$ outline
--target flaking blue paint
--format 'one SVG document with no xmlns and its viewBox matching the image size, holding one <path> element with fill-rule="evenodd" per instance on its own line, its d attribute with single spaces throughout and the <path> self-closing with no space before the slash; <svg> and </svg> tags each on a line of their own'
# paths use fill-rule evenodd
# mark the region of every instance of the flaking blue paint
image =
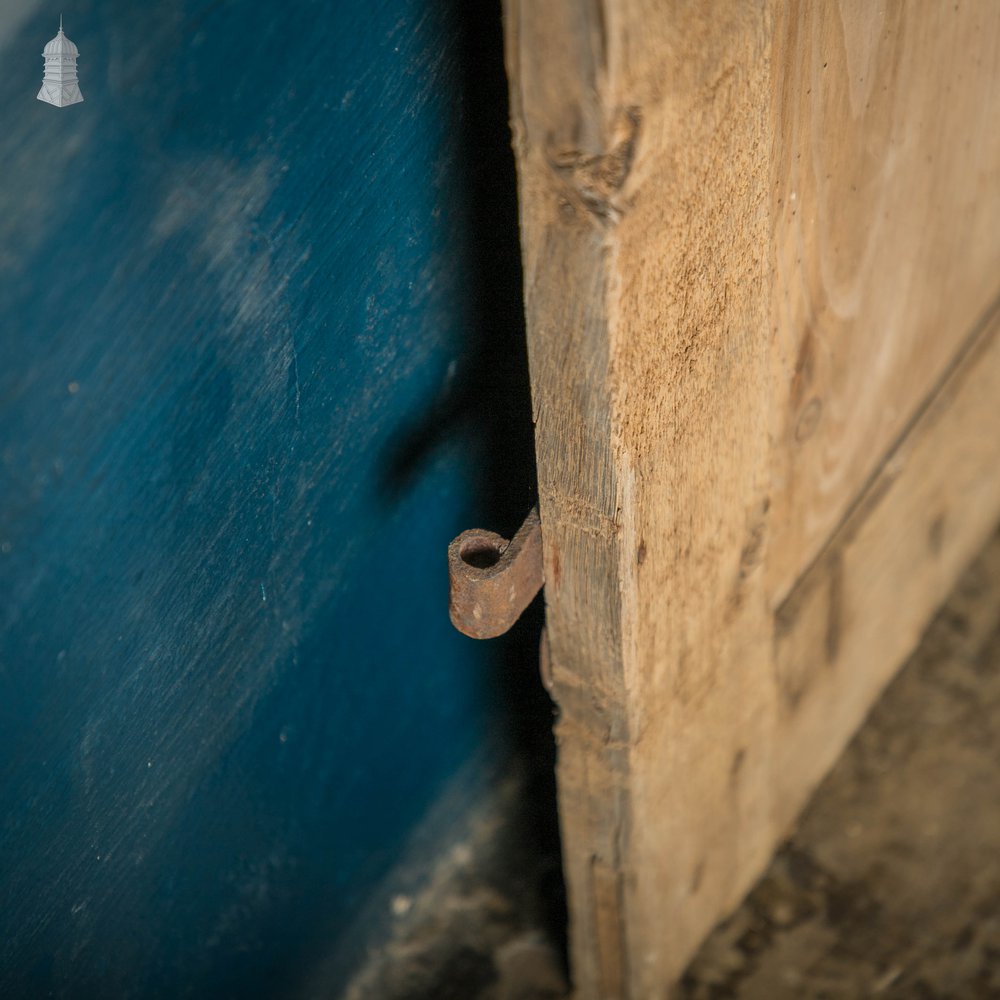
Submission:
<svg viewBox="0 0 1000 1000">
<path fill-rule="evenodd" d="M 476 318 L 470 263 L 456 8 L 422 0 L 353 4 L 188 0 L 142 4 L 86 0 L 61 7 L 80 54 L 87 103 L 59 111 L 33 100 L 52 12 L 30 16 L 3 51 L 0 81 L 0 769 L 0 996 L 242 997 L 290 995 L 331 949 L 434 796 L 498 725 L 494 651 L 458 636 L 446 621 L 444 547 L 457 530 L 482 520 L 482 451 L 473 435 L 453 430 L 394 476 L 401 435 L 423 412 L 447 409 Z"/>
</svg>

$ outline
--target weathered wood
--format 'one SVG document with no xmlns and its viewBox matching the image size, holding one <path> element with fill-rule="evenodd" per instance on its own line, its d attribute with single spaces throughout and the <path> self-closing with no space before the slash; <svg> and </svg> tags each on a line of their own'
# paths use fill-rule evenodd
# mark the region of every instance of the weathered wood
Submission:
<svg viewBox="0 0 1000 1000">
<path fill-rule="evenodd" d="M 846 503 L 862 488 L 1000 284 L 1000 127 L 1000 6 L 989 4 L 827 2 L 778 6 L 774 36 L 773 212 L 776 438 L 769 576 L 772 592 L 785 595 L 843 517 Z"/>
<path fill-rule="evenodd" d="M 579 997 L 661 997 L 707 928 L 740 898 L 1000 510 L 993 398 L 1000 390 L 1000 373 L 987 326 L 971 331 L 1000 286 L 999 6 L 896 3 L 882 13 L 862 3 L 716 4 L 507 0 L 505 11 L 515 150 L 518 156 L 525 287 L 544 541 L 551 678 L 558 703 L 559 779 L 574 970 Z M 906 611 L 890 615 L 899 594 Z"/>
<path fill-rule="evenodd" d="M 801 804 L 802 791 L 817 784 L 897 667 L 915 646 L 924 626 L 995 523 L 1000 504 L 1000 431 L 997 420 L 1000 395 L 1000 310 L 993 308 L 976 330 L 967 347 L 862 494 L 854 508 L 775 614 L 774 657 L 779 698 L 779 739 L 773 777 L 777 827 L 784 830 Z"/>
</svg>

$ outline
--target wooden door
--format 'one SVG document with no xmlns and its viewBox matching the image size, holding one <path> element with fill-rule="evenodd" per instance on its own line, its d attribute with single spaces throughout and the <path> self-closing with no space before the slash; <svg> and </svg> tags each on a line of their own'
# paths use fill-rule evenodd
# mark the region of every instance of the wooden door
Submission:
<svg viewBox="0 0 1000 1000">
<path fill-rule="evenodd" d="M 390 899 L 413 888 L 412 861 L 444 801 L 452 810 L 445 841 L 504 774 L 508 704 L 526 702 L 503 668 L 518 647 L 472 643 L 449 626 L 443 553 L 451 536 L 488 513 L 501 531 L 533 501 L 530 462 L 517 437 L 522 414 L 494 405 L 484 371 L 508 388 L 520 362 L 516 242 L 481 239 L 484 222 L 517 238 L 483 153 L 505 143 L 501 105 L 490 96 L 482 16 L 429 0 L 347 4 L 104 0 L 55 8 L 38 0 L 1 0 L 0 30 L 0 997 L 226 998 L 333 997 L 393 926 Z M 60 11 L 79 54 L 83 103 L 61 108 L 38 101 L 43 47 L 58 31 Z"/>
<path fill-rule="evenodd" d="M 505 27 L 520 194 L 526 304 L 546 572 L 548 654 L 558 706 L 559 780 L 575 981 L 579 998 L 664 997 L 704 933 L 740 899 L 1000 514 L 1000 344 L 995 304 L 1000 282 L 1000 6 L 983 2 L 652 3 L 647 0 L 506 0 Z"/>
</svg>

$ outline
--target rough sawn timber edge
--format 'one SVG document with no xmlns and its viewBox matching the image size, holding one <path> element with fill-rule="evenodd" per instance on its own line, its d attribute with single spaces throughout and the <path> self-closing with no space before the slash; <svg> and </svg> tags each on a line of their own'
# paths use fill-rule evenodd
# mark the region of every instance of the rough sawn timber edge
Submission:
<svg viewBox="0 0 1000 1000">
<path fill-rule="evenodd" d="M 740 872 L 763 866 L 770 844 L 761 823 L 743 814 L 760 807 L 751 796 L 725 796 L 731 825 L 757 832 L 754 844 L 720 841 L 707 858 L 674 858 L 684 869 L 705 871 L 705 890 L 693 912 L 685 899 L 655 898 L 668 885 L 642 860 L 685 845 L 684 828 L 719 824 L 718 805 L 699 790 L 720 785 L 712 772 L 728 773 L 738 748 L 712 747 L 696 762 L 665 758 L 662 765 L 676 775 L 674 813 L 658 812 L 675 830 L 644 829 L 649 765 L 659 770 L 656 753 L 636 752 L 654 726 L 676 729 L 699 696 L 720 650 L 691 636 L 685 648 L 701 647 L 686 671 L 664 682 L 682 694 L 675 709 L 658 716 L 641 711 L 642 678 L 662 685 L 648 661 L 684 662 L 673 628 L 649 637 L 640 631 L 640 576 L 646 588 L 695 593 L 708 577 L 716 604 L 728 606 L 726 636 L 735 644 L 767 650 L 766 610 L 760 601 L 730 599 L 731 580 L 748 575 L 755 553 L 741 555 L 747 525 L 765 510 L 767 347 L 758 350 L 756 332 L 766 328 L 766 182 L 753 169 L 765 131 L 767 27 L 754 12 L 709 19 L 698 28 L 707 41 L 700 64 L 668 59 L 663 82 L 675 101 L 616 78 L 613 12 L 594 3 L 509 3 L 505 9 L 514 144 L 518 159 L 525 292 L 545 558 L 551 676 L 558 705 L 559 795 L 571 924 L 571 961 L 579 997 L 640 997 L 668 982 L 724 906 L 735 904 Z M 652 290 L 665 327 L 679 331 L 665 353 L 622 341 L 622 317 L 647 290 L 629 285 L 629 255 L 648 243 L 649 225 L 674 233 L 662 264 L 678 271 L 673 289 L 697 287 L 696 275 L 715 270 L 741 295 L 712 284 L 711 293 L 669 300 Z M 647 158 L 644 169 L 676 171 L 671 198 L 660 204 L 634 204 L 655 185 L 634 183 L 637 149 L 652 128 L 649 150 L 670 131 L 671 155 Z M 715 711 L 737 711 L 754 724 L 756 692 L 769 693 L 749 672 Z M 697 426 L 687 419 L 698 398 L 716 389 L 722 351 L 731 386 L 711 419 Z M 642 513 L 655 490 L 672 492 L 671 528 L 646 537 Z M 719 457 L 697 469 L 655 459 L 677 447 Z M 666 397 L 653 388 L 663 370 L 679 373 Z M 714 631 L 714 624 L 677 607 L 677 619 Z M 724 269 L 713 259 L 720 244 L 735 248 Z M 743 422 L 746 440 L 729 445 L 730 427 Z M 669 483 L 643 479 L 656 467 L 668 471 Z M 720 538 L 737 560 L 714 559 Z M 741 109 L 753 100 L 759 111 L 748 119 Z M 615 91 L 641 96 L 636 102 L 617 100 Z M 754 759 L 744 771 L 763 770 L 763 759 Z M 673 556 L 683 534 L 692 542 Z M 645 100 L 659 112 L 646 120 Z M 663 923 L 686 912 L 693 920 Z"/>
<path fill-rule="evenodd" d="M 550 616 L 546 634 L 554 668 L 553 692 L 562 709 L 557 731 L 560 813 L 573 818 L 561 827 L 574 942 L 573 964 L 577 981 L 610 998 L 620 994 L 624 982 L 623 855 L 628 817 L 627 728 L 623 696 L 620 602 L 603 589 L 620 576 L 620 498 L 612 447 L 611 399 L 609 394 L 606 243 L 602 226 L 587 220 L 612 212 L 602 177 L 604 138 L 598 94 L 603 70 L 603 37 L 591 11 L 563 2 L 542 12 L 537 5 L 512 3 L 507 6 L 507 60 L 512 85 L 511 120 L 518 157 L 526 311 L 530 322 L 529 355 L 538 459 L 540 512 L 548 528 L 543 540 L 547 602 L 562 610 Z M 546 106 L 563 131 L 550 133 L 548 121 L 535 123 L 520 96 L 525 89 L 536 91 L 527 102 Z M 535 30 L 553 30 L 563 43 L 539 61 Z M 587 664 L 583 670 L 563 670 L 562 664 Z M 574 183 L 578 173 L 595 181 Z M 520 41 L 528 41 L 523 62 Z M 597 605 L 601 614 L 584 613 Z"/>
</svg>

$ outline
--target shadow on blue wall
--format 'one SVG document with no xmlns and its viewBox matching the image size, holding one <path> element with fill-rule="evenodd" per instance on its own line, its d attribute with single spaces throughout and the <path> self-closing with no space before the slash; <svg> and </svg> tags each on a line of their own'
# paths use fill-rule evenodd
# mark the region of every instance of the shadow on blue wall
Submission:
<svg viewBox="0 0 1000 1000">
<path fill-rule="evenodd" d="M 356 916 L 368 890 L 389 868 L 413 826 L 463 762 L 488 747 L 540 761 L 526 811 L 548 850 L 555 844 L 548 703 L 534 677 L 539 608 L 498 644 L 477 644 L 453 632 L 446 616 L 445 545 L 472 523 L 511 533 L 534 499 L 530 412 L 524 354 L 512 161 L 507 143 L 498 11 L 492 3 L 448 6 L 421 0 L 354 5 L 288 0 L 280 5 L 192 0 L 146 4 L 79 0 L 63 7 L 67 32 L 79 46 L 83 105 L 58 110 L 34 100 L 54 16 L 34 0 L 18 0 L 28 15 L 3 50 L 0 117 L 0 549 L 0 792 L 2 796 L 0 992 L 5 996 L 291 996 Z"/>
</svg>

